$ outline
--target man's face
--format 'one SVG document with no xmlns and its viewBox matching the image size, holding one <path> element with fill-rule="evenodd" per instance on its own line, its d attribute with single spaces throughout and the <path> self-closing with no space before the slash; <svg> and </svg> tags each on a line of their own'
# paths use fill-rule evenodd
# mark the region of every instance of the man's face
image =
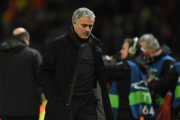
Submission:
<svg viewBox="0 0 180 120">
<path fill-rule="evenodd" d="M 77 21 L 73 21 L 74 31 L 75 29 L 75 31 L 81 39 L 87 39 L 89 36 L 91 32 L 93 27 L 94 20 L 93 16 L 92 18 L 87 18 L 87 17 L 83 15 L 84 16 L 81 16 L 78 23 L 75 22 Z"/>
<path fill-rule="evenodd" d="M 30 42 L 29 38 L 26 37 L 25 39 L 25 43 L 29 46 Z"/>
<path fill-rule="evenodd" d="M 127 42 L 126 41 L 123 45 L 121 51 L 120 49 L 121 56 L 122 61 L 123 60 L 127 58 L 128 57 L 129 43 Z"/>
<path fill-rule="evenodd" d="M 143 53 L 146 55 L 155 56 L 157 52 L 155 47 L 149 48 L 147 46 L 147 42 L 145 41 L 143 41 L 140 43 L 142 48 L 146 50 L 147 51 Z"/>
</svg>

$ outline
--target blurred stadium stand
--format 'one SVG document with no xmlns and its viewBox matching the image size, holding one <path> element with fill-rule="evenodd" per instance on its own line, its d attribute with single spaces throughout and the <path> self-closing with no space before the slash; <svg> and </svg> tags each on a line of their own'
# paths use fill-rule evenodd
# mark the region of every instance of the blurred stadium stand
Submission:
<svg viewBox="0 0 180 120">
<path fill-rule="evenodd" d="M 138 37 L 145 33 L 153 33 L 158 39 L 161 44 L 165 44 L 169 46 L 173 52 L 173 57 L 179 61 L 180 49 L 180 8 L 180 0 L 92 0 L 88 1 L 82 0 L 0 0 L 0 12 L 1 16 L 0 29 L 0 43 L 5 40 L 11 39 L 10 32 L 15 28 L 20 26 L 26 28 L 30 33 L 31 38 L 31 42 L 30 46 L 40 51 L 42 56 L 47 46 L 47 43 L 55 37 L 63 34 L 67 32 L 72 25 L 71 20 L 72 12 L 76 9 L 80 7 L 86 7 L 95 12 L 96 18 L 95 24 L 92 33 L 98 38 L 102 40 L 104 44 L 103 53 L 104 54 L 112 55 L 117 51 L 121 49 L 124 38 L 129 37 Z"/>
</svg>

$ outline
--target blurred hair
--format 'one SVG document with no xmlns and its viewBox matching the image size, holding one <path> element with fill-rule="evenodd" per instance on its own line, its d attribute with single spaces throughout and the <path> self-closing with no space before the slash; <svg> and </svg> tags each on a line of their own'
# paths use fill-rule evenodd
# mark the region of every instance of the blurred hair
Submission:
<svg viewBox="0 0 180 120">
<path fill-rule="evenodd" d="M 133 45 L 133 40 L 131 38 L 127 38 L 125 39 L 124 40 L 124 44 L 125 42 L 129 43 L 129 47 Z"/>
<path fill-rule="evenodd" d="M 87 8 L 83 7 L 81 8 L 80 8 L 74 11 L 72 18 L 72 22 L 74 20 L 78 23 L 81 16 L 83 16 L 83 15 L 87 17 L 88 18 L 92 18 L 93 16 L 95 22 L 95 16 L 93 12 Z"/>
<path fill-rule="evenodd" d="M 22 32 L 21 33 L 16 35 L 12 34 L 12 39 L 23 39 L 21 38 L 25 37 L 29 40 L 30 40 L 30 36 L 28 32 L 25 30 L 26 31 Z"/>
<path fill-rule="evenodd" d="M 140 44 L 142 41 L 146 41 L 147 45 L 146 46 L 150 49 L 153 47 L 157 48 L 155 49 L 158 50 L 160 46 L 158 41 L 154 36 L 153 34 L 149 33 L 150 34 L 145 34 L 140 37 L 139 42 Z"/>
</svg>

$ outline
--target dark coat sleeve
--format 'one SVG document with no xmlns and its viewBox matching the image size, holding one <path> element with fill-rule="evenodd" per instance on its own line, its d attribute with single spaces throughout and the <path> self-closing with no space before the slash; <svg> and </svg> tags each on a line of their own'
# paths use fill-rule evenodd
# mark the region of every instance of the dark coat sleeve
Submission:
<svg viewBox="0 0 180 120">
<path fill-rule="evenodd" d="M 43 57 L 43 61 L 39 68 L 38 79 L 40 84 L 43 91 L 47 97 L 54 97 L 52 96 L 57 95 L 59 94 L 54 82 L 55 79 L 54 76 L 56 68 L 57 58 L 57 52 L 55 47 L 55 43 L 56 42 L 52 41 L 48 44 L 48 46 L 45 53 Z"/>
<path fill-rule="evenodd" d="M 130 70 L 130 68 L 127 62 L 125 61 L 119 61 L 121 62 L 113 63 L 105 63 L 105 67 L 107 72 L 107 79 L 110 84 L 112 82 L 110 81 L 111 79 L 120 80 L 126 80 L 124 79 L 120 79 L 123 78 L 125 76 L 129 76 Z"/>
<path fill-rule="evenodd" d="M 148 88 L 149 87 L 151 91 L 153 91 L 158 94 L 162 97 L 164 97 L 169 90 L 171 90 L 172 92 L 173 85 L 177 83 L 178 77 L 178 71 L 175 65 L 174 66 L 174 62 L 169 60 L 165 60 L 167 61 L 164 61 L 162 69 L 161 68 L 160 78 L 157 79 L 159 80 L 153 80 L 148 84 Z"/>
<path fill-rule="evenodd" d="M 42 62 L 42 58 L 41 54 L 37 51 L 34 51 L 32 59 L 33 73 L 34 73 L 35 79 L 38 85 L 39 85 L 38 78 L 38 73 L 39 67 Z"/>
</svg>

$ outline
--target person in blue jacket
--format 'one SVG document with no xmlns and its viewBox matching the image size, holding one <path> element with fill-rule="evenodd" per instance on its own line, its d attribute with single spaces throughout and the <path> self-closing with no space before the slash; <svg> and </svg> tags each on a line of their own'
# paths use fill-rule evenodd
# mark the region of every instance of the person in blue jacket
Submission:
<svg viewBox="0 0 180 120">
<path fill-rule="evenodd" d="M 139 42 L 144 50 L 144 55 L 145 55 L 147 60 L 148 78 L 147 82 L 150 90 L 154 106 L 156 106 L 160 105 L 158 98 L 163 98 L 167 95 L 171 95 L 167 93 L 173 93 L 174 86 L 177 82 L 178 78 L 178 72 L 177 68 L 174 63 L 176 62 L 171 56 L 172 53 L 168 46 L 164 45 L 160 46 L 159 42 L 158 41 L 153 34 L 150 33 L 146 34 L 145 34 L 140 37 Z M 172 111 L 169 107 L 169 111 L 166 115 Z"/>
<path fill-rule="evenodd" d="M 115 116 L 116 120 L 137 120 L 143 115 L 140 109 L 141 106 L 143 110 L 143 107 L 141 103 L 142 99 L 143 96 L 136 95 L 136 93 L 142 93 L 147 92 L 144 94 L 150 95 L 147 91 L 147 86 L 145 85 L 146 75 L 146 69 L 144 65 L 144 60 L 142 59 L 141 52 L 141 46 L 137 43 L 138 38 L 130 39 L 132 38 L 126 38 L 124 41 L 122 48 L 119 52 L 120 52 L 120 60 L 118 56 L 117 59 L 118 60 L 114 60 L 117 58 L 114 57 L 104 56 L 105 66 L 107 73 L 108 81 L 111 85 L 111 87 L 109 93 L 110 98 L 112 107 L 115 114 Z"/>
</svg>

